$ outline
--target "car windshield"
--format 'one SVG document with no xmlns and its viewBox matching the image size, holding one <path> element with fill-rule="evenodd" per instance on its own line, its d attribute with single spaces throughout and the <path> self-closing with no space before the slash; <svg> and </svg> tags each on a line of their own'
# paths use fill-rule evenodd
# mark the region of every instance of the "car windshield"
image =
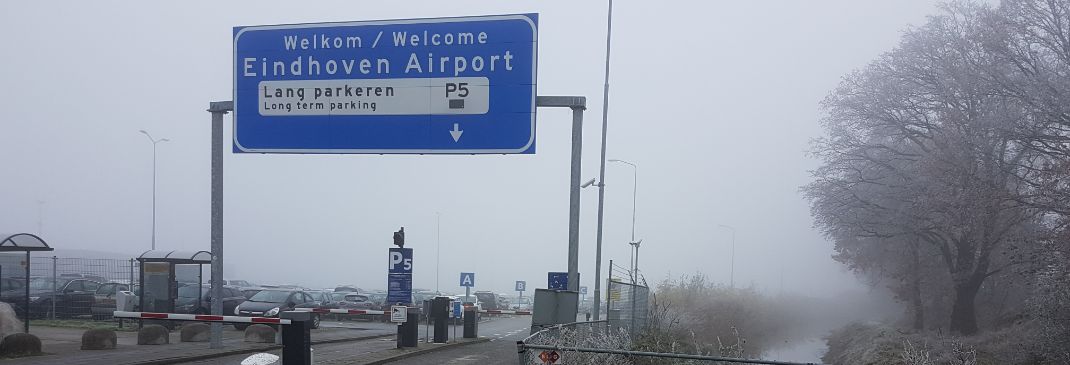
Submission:
<svg viewBox="0 0 1070 365">
<path fill-rule="evenodd" d="M 368 299 L 368 297 L 363 295 L 348 295 L 344 297 L 346 301 L 355 302 L 366 302 Z"/>
<path fill-rule="evenodd" d="M 289 297 L 291 292 L 287 291 L 280 291 L 264 290 L 257 293 L 248 299 L 251 301 L 264 302 L 281 303 L 286 301 Z"/>
<path fill-rule="evenodd" d="M 30 289 L 37 290 L 51 290 L 54 288 L 59 289 L 66 285 L 72 279 L 66 279 L 60 278 L 56 279 L 50 278 L 32 278 L 30 282 Z"/>
<path fill-rule="evenodd" d="M 202 291 L 206 296 L 209 287 L 204 287 L 200 290 L 198 290 L 198 286 L 189 285 L 187 286 L 183 286 L 178 289 L 178 296 L 186 298 L 197 298 Z"/>
</svg>

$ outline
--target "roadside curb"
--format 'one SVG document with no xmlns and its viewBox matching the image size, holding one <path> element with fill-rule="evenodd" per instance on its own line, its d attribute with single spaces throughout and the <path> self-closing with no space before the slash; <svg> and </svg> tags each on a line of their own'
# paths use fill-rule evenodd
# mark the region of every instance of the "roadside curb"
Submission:
<svg viewBox="0 0 1070 365">
<path fill-rule="evenodd" d="M 149 360 L 138 362 L 131 362 L 130 365 L 166 365 L 205 360 L 216 358 L 249 353 L 264 352 L 281 349 L 282 345 L 266 345 L 260 347 L 237 349 L 218 352 L 214 353 L 190 356 L 174 357 Z M 393 334 L 384 334 L 382 335 L 375 335 L 359 337 L 316 341 L 311 342 L 312 345 L 370 340 L 396 336 Z"/>
<path fill-rule="evenodd" d="M 402 350 L 405 351 L 385 358 L 376 359 L 366 362 L 359 362 L 355 364 L 363 365 L 380 365 L 416 356 L 434 352 L 446 349 L 460 347 L 474 344 L 490 342 L 490 338 L 486 337 L 480 337 L 476 339 L 431 346 L 426 346 L 423 348 L 418 348 L 415 350 Z M 398 351 L 396 349 L 386 351 Z"/>
</svg>

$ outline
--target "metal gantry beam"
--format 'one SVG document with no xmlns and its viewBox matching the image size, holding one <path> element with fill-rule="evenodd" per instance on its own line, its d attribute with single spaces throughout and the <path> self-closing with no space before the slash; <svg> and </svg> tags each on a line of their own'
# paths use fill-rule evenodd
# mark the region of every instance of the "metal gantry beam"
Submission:
<svg viewBox="0 0 1070 365">
<path fill-rule="evenodd" d="M 578 262 L 579 240 L 579 227 L 581 171 L 582 136 L 582 122 L 583 112 L 586 108 L 586 98 L 582 96 L 537 96 L 536 107 L 554 107 L 571 108 L 573 115 L 571 157 L 569 220 L 568 275 L 568 290 L 579 292 Z"/>
<path fill-rule="evenodd" d="M 211 102 L 208 109 L 211 114 L 211 230 L 210 238 L 211 242 L 211 294 L 213 298 L 223 298 L 222 292 L 223 260 L 223 175 L 224 137 L 224 125 L 223 116 L 229 112 L 233 111 L 233 101 L 222 101 L 220 102 Z M 222 323 L 212 322 L 210 336 L 210 348 L 222 348 Z M 210 304 L 211 315 L 223 315 L 222 300 L 213 300 Z"/>
</svg>

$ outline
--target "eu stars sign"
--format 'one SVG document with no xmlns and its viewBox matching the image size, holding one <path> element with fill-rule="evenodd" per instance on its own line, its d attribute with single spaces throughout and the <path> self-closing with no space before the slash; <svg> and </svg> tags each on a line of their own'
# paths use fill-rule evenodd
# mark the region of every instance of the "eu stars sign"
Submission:
<svg viewBox="0 0 1070 365">
<path fill-rule="evenodd" d="M 272 153 L 468 154 L 481 153 L 534 153 L 537 39 L 537 14 L 240 27 L 234 28 L 234 152 Z"/>
</svg>

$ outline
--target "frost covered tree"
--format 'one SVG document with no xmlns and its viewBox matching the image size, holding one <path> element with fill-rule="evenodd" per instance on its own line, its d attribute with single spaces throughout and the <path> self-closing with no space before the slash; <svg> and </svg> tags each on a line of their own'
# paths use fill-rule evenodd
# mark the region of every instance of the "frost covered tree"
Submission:
<svg viewBox="0 0 1070 365">
<path fill-rule="evenodd" d="M 1022 262 L 1022 248 L 1036 240 L 1037 227 L 1051 226 L 1052 215 L 1065 214 L 1066 168 L 1067 122 L 1062 90 L 1052 91 L 1053 85 L 1065 85 L 1065 69 L 1049 58 L 1070 59 L 1070 53 L 1057 53 L 1070 49 L 1067 38 L 1058 39 L 1045 52 L 1022 50 L 1024 40 L 1050 37 L 1057 32 L 1038 33 L 1030 24 L 1047 21 L 1053 29 L 1066 30 L 1066 1 L 1009 1 L 995 9 L 968 3 L 946 5 L 944 14 L 930 18 L 926 25 L 906 31 L 899 45 L 863 69 L 848 75 L 824 102 L 827 137 L 815 140 L 814 152 L 824 164 L 813 172 L 815 181 L 805 188 L 817 226 L 835 242 L 838 258 L 859 269 L 874 268 L 877 263 L 898 262 L 898 268 L 921 264 L 920 257 L 936 257 L 924 266 L 939 265 L 948 275 L 953 296 L 948 321 L 951 332 L 970 335 L 978 331 L 976 297 L 986 279 Z M 1023 64 L 1046 62 L 1046 66 L 1022 70 Z M 873 260 L 878 252 L 890 256 Z"/>
</svg>

